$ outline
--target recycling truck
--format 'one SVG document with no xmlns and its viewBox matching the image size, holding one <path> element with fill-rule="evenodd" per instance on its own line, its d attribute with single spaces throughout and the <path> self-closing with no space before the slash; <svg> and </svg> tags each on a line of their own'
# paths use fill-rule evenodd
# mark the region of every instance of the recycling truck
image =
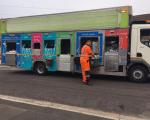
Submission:
<svg viewBox="0 0 150 120">
<path fill-rule="evenodd" d="M 132 6 L 124 6 L 120 7 L 101 9 L 91 10 L 74 12 L 55 14 L 32 16 L 13 18 L 2 19 L 0 23 L 1 32 L 2 56 L 2 64 L 6 65 L 17 66 L 17 68 L 25 70 L 32 70 L 38 74 L 43 75 L 47 73 L 47 71 L 56 72 L 54 71 L 75 72 L 81 72 L 80 63 L 79 59 L 82 47 L 87 40 L 92 40 L 92 48 L 96 56 L 91 60 L 91 73 L 94 75 L 107 75 L 124 76 L 128 76 L 131 81 L 138 82 L 147 82 L 150 69 L 150 24 L 148 20 L 137 22 L 131 21 L 132 17 Z"/>
</svg>

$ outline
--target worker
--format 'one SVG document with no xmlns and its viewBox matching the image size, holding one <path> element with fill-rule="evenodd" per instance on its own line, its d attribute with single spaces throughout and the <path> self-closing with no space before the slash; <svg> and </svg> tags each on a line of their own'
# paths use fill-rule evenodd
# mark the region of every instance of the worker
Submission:
<svg viewBox="0 0 150 120">
<path fill-rule="evenodd" d="M 91 47 L 92 45 L 92 43 L 89 39 L 82 48 L 81 51 L 80 61 L 82 74 L 83 83 L 87 85 L 89 84 L 90 76 L 90 60 L 89 62 L 90 57 L 94 57 L 94 54 Z"/>
</svg>

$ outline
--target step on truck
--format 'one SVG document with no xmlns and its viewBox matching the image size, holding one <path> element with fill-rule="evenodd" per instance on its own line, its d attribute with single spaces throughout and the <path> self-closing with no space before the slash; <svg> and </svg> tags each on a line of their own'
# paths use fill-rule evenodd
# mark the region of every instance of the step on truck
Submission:
<svg viewBox="0 0 150 120">
<path fill-rule="evenodd" d="M 44 75 L 48 71 L 52 71 L 77 72 L 81 72 L 80 63 L 79 59 L 80 55 L 81 48 L 87 40 L 92 40 L 92 48 L 95 54 L 95 58 L 91 59 L 91 70 L 92 74 L 105 75 L 128 76 L 131 81 L 142 83 L 147 81 L 150 70 L 150 54 L 149 56 L 150 48 L 150 21 L 148 20 L 136 22 L 132 21 L 132 6 L 124 6 L 120 7 L 101 9 L 91 10 L 56 14 L 33 16 L 15 18 L 11 18 L 0 20 L 1 33 L 2 53 L 2 64 L 9 65 L 13 66 L 14 65 L 21 69 L 26 70 L 31 70 L 35 71 L 38 75 Z"/>
</svg>

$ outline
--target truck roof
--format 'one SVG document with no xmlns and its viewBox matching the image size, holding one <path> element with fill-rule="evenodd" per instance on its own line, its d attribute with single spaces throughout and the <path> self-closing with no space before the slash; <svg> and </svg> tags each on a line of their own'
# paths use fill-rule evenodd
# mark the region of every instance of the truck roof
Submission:
<svg viewBox="0 0 150 120">
<path fill-rule="evenodd" d="M 144 14 L 142 15 L 137 15 L 132 17 L 132 21 L 139 21 L 150 20 L 150 14 Z"/>
<path fill-rule="evenodd" d="M 12 18 L 4 19 L 6 25 L 5 26 L 5 33 L 13 33 L 32 32 L 37 32 L 64 31 L 88 30 L 103 29 L 125 28 L 127 28 L 129 27 L 129 17 L 132 13 L 132 7 L 130 6 L 120 6 L 122 7 L 117 7 L 101 9 L 90 10 L 73 12 L 65 13 L 54 14 L 42 15 L 32 16 L 24 17 Z"/>
</svg>

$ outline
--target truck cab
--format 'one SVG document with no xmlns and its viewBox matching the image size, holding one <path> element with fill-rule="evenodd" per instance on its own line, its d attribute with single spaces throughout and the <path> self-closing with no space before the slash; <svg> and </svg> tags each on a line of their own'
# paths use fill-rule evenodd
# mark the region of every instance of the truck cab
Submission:
<svg viewBox="0 0 150 120">
<path fill-rule="evenodd" d="M 130 54 L 130 58 L 128 66 L 128 75 L 131 80 L 137 82 L 144 82 L 148 80 L 148 76 L 150 71 L 150 23 L 145 23 L 147 22 L 140 24 L 132 24 L 131 29 L 131 37 Z"/>
</svg>

